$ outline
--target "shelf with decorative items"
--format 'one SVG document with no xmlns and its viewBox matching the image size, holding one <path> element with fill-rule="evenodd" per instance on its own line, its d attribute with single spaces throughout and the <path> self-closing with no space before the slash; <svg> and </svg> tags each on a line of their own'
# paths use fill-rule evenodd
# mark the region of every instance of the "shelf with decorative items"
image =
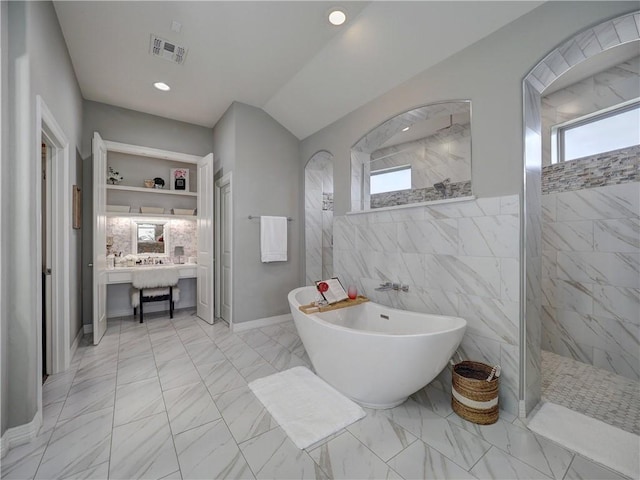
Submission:
<svg viewBox="0 0 640 480">
<path fill-rule="evenodd" d="M 107 145 L 108 182 L 107 188 L 107 204 L 111 206 L 129 207 L 128 213 L 132 215 L 164 214 L 174 219 L 173 208 L 183 212 L 194 211 L 197 203 L 197 167 L 198 157 L 191 155 L 105 141 Z"/>
</svg>

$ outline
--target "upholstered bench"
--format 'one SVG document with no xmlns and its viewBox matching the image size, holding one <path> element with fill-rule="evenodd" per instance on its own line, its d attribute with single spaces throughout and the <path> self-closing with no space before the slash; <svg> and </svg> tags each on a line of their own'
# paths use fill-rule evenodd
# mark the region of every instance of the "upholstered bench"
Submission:
<svg viewBox="0 0 640 480">
<path fill-rule="evenodd" d="M 177 268 L 173 267 L 154 267 L 150 268 L 141 267 L 132 273 L 132 281 L 131 301 L 135 316 L 138 306 L 140 310 L 140 323 L 143 323 L 143 304 L 147 302 L 165 301 L 169 300 L 169 306 L 170 318 L 173 318 L 173 313 L 175 302 L 179 301 L 180 290 L 177 286 L 179 278 L 179 273 Z"/>
</svg>

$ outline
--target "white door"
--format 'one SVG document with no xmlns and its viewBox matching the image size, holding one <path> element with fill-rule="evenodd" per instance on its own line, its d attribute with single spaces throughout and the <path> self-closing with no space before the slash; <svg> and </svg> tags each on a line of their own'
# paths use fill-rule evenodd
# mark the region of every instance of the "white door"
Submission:
<svg viewBox="0 0 640 480">
<path fill-rule="evenodd" d="M 107 152 L 106 145 L 97 132 L 94 134 L 92 147 L 93 159 L 93 285 L 93 334 L 94 346 L 99 343 L 107 328 L 106 307 L 106 186 Z"/>
<path fill-rule="evenodd" d="M 197 222 L 198 250 L 197 261 L 197 316 L 210 324 L 214 323 L 213 288 L 213 262 L 214 234 L 213 229 L 214 189 L 213 154 L 209 154 L 201 159 L 198 163 L 197 188 L 198 193 L 197 208 Z"/>
<path fill-rule="evenodd" d="M 232 262 L 231 209 L 231 183 L 229 182 L 221 186 L 220 191 L 220 230 L 219 234 L 220 246 L 221 279 L 220 294 L 221 307 L 220 312 L 220 317 L 231 324 L 232 286 Z"/>
</svg>

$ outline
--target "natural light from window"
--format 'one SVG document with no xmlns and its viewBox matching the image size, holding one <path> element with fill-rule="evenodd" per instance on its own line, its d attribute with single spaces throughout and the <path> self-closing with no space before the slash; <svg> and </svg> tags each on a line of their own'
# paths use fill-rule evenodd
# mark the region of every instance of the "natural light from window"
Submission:
<svg viewBox="0 0 640 480">
<path fill-rule="evenodd" d="M 376 170 L 371 172 L 370 181 L 370 194 L 382 193 L 402 190 L 411 189 L 411 165 L 405 165 L 405 166 Z"/>
<path fill-rule="evenodd" d="M 558 130 L 563 137 L 563 142 L 559 143 L 565 147 L 561 158 L 566 161 L 612 151 L 640 144 L 640 104 L 635 104 L 629 108 L 625 108 L 595 118 L 591 121 L 582 121 L 573 126 L 566 126 Z"/>
</svg>

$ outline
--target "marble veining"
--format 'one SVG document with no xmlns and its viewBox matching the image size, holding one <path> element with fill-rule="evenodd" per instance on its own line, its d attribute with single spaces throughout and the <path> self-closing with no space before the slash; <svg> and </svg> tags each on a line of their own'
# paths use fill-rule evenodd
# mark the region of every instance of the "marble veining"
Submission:
<svg viewBox="0 0 640 480">
<path fill-rule="evenodd" d="M 289 367 L 279 363 L 278 353 L 284 351 L 309 364 L 292 321 L 235 334 L 223 323 L 209 325 L 199 321 L 191 312 L 178 311 L 172 320 L 161 315 L 140 326 L 134 317 L 110 319 L 104 342 L 94 348 L 89 337 L 82 341 L 67 373 L 49 376 L 44 391 L 55 394 L 56 401 L 49 401 L 43 412 L 43 425 L 34 442 L 10 450 L 2 460 L 2 478 L 100 478 L 215 479 L 332 478 L 487 478 L 600 478 L 625 479 L 527 431 L 523 422 L 503 409 L 497 425 L 479 426 L 463 421 L 451 410 L 450 395 L 443 386 L 452 382 L 448 370 L 403 405 L 387 411 L 367 410 L 367 416 L 307 451 L 297 449 L 245 386 L 251 376 L 270 367 L 272 372 Z M 150 340 L 154 352 L 117 360 L 117 390 L 112 391 L 116 406 L 59 419 L 67 396 L 62 385 L 70 386 L 81 365 L 95 365 L 95 359 L 108 358 L 135 338 Z M 503 365 L 500 406 L 505 407 L 514 388 L 510 379 L 517 368 L 518 348 L 478 336 L 466 336 L 461 348 L 462 356 Z M 149 356 L 161 355 L 167 362 L 176 361 L 176 369 L 183 369 L 190 378 L 192 366 L 197 369 L 200 380 L 160 391 L 165 409 L 145 409 L 143 397 L 148 389 L 150 405 L 161 406 L 154 399 L 159 392 L 160 361 L 153 372 L 149 370 Z M 225 391 L 224 384 L 205 386 L 205 377 L 224 364 L 242 376 L 241 387 Z M 250 350 L 264 351 L 263 361 L 237 371 L 227 356 Z M 609 397 L 603 404 L 609 413 L 635 407 L 639 402 L 624 400 L 618 405 Z M 138 362 L 146 374 L 139 379 L 130 373 L 121 384 L 120 373 L 131 372 Z M 126 423 L 114 424 L 115 410 L 133 414 Z M 194 342 L 191 334 L 181 337 L 178 332 L 200 330 L 200 341 Z M 612 390 L 609 383 L 601 382 L 604 393 Z M 111 388 L 109 375 L 98 376 Z"/>
</svg>

